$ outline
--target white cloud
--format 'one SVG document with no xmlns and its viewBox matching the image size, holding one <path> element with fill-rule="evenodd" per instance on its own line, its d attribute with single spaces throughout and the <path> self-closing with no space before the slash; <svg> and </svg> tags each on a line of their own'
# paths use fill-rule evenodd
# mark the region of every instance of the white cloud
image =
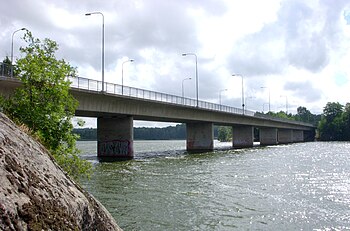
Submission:
<svg viewBox="0 0 350 231">
<path fill-rule="evenodd" d="M 172 94 L 181 95 L 181 83 L 184 78 L 192 77 L 192 81 L 186 81 L 185 88 L 186 96 L 195 98 L 194 57 L 181 57 L 183 52 L 194 52 L 198 55 L 199 99 L 218 103 L 218 94 L 221 89 L 229 89 L 222 96 L 222 102 L 231 106 L 241 107 L 241 79 L 232 77 L 232 73 L 244 75 L 245 97 L 252 97 L 247 101 L 249 109 L 262 110 L 268 94 L 259 87 L 268 86 L 271 90 L 271 102 L 273 110 L 283 110 L 285 101 L 281 95 L 287 95 L 293 112 L 299 106 L 306 106 L 319 114 L 327 101 L 349 102 L 350 68 L 348 61 L 350 57 L 350 16 L 350 2 L 346 0 L 331 1 L 327 0 L 271 0 L 261 1 L 215 0 L 187 1 L 139 0 L 102 2 L 97 0 L 60 1 L 54 2 L 46 0 L 40 1 L 15 0 L 6 2 L 0 10 L 0 42 L 0 58 L 10 54 L 11 36 L 14 30 L 24 27 L 30 29 L 36 37 L 43 38 L 48 37 L 58 42 L 60 49 L 58 55 L 77 67 L 81 76 L 100 80 L 101 76 L 101 17 L 97 15 L 86 17 L 85 12 L 101 11 L 105 16 L 105 55 L 106 81 L 117 83 L 121 83 L 121 63 L 130 58 L 136 61 L 125 66 L 125 85 Z M 19 32 L 14 39 L 16 57 L 18 57 L 18 47 L 24 44 L 18 39 L 22 36 Z"/>
</svg>

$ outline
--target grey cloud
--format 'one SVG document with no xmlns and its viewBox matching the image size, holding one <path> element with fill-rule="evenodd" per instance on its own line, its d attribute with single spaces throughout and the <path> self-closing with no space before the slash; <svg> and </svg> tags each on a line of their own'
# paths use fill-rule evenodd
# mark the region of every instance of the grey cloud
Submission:
<svg viewBox="0 0 350 231">
<path fill-rule="evenodd" d="M 312 8 L 307 5 L 305 1 L 297 0 L 287 0 L 282 3 L 276 21 L 266 25 L 259 31 L 245 37 L 237 43 L 232 52 L 228 65 L 240 72 L 252 75 L 261 75 L 281 73 L 289 65 L 308 70 L 312 72 L 317 72 L 321 70 L 329 63 L 331 50 L 339 49 L 340 37 L 340 20 L 344 10 L 350 3 L 347 1 L 335 1 L 323 0 L 319 1 L 319 5 L 322 12 L 317 12 Z"/>
<path fill-rule="evenodd" d="M 48 37 L 56 41 L 60 44 L 60 54 L 69 61 L 78 65 L 92 65 L 96 70 L 100 69 L 101 41 L 100 27 L 96 26 L 68 29 L 57 28 L 53 23 L 51 18 L 44 10 L 47 5 L 66 10 L 71 13 L 84 17 L 84 13 L 92 11 L 102 11 L 105 15 L 105 43 L 106 67 L 107 69 L 121 57 L 128 56 L 136 59 L 140 61 L 144 61 L 140 55 L 140 50 L 145 49 L 156 49 L 164 53 L 179 53 L 190 50 L 193 51 L 199 49 L 196 34 L 196 26 L 192 17 L 188 13 L 189 8 L 195 9 L 199 8 L 212 15 L 222 14 L 225 10 L 225 5 L 220 1 L 211 0 L 199 1 L 188 1 L 184 0 L 174 1 L 153 0 L 141 1 L 115 1 L 103 2 L 96 0 L 85 1 L 81 0 L 75 1 L 44 1 L 34 2 L 26 0 L 22 1 L 18 0 L 14 0 L 6 3 L 8 5 L 0 10 L 0 27 L 7 28 L 12 25 L 21 25 L 26 24 L 36 37 L 42 38 Z M 7 43 L 11 43 L 9 34 L 12 33 L 12 28 L 4 34 L 0 34 L 1 38 L 5 38 Z M 68 36 L 79 42 L 79 46 L 72 46 L 67 38 Z M 91 19 L 86 19 L 86 24 L 91 23 Z M 0 44 L 0 50 L 4 48 Z M 6 9 L 17 9 L 15 10 L 4 10 Z M 116 20 L 109 20 L 114 17 Z M 38 31 L 42 33 L 35 33 Z"/>
<path fill-rule="evenodd" d="M 294 96 L 300 98 L 304 99 L 305 101 L 309 103 L 318 101 L 321 98 L 322 94 L 320 89 L 317 89 L 312 86 L 311 82 L 307 81 L 303 82 L 295 82 L 289 81 L 285 83 L 284 88 L 285 90 L 292 91 Z"/>
</svg>

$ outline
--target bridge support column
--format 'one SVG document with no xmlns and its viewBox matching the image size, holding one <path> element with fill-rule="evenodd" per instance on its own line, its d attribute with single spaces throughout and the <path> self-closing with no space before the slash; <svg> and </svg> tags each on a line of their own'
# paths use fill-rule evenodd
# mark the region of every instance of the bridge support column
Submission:
<svg viewBox="0 0 350 231">
<path fill-rule="evenodd" d="M 307 142 L 315 141 L 315 135 L 316 137 L 315 130 L 310 130 L 308 131 L 303 131 L 304 141 Z"/>
<path fill-rule="evenodd" d="M 278 142 L 279 144 L 283 144 L 292 143 L 293 141 L 293 130 L 291 129 L 278 129 Z"/>
<path fill-rule="evenodd" d="M 261 145 L 274 145 L 278 144 L 277 135 L 277 128 L 259 128 L 260 144 Z"/>
<path fill-rule="evenodd" d="M 301 130 L 293 130 L 293 142 L 303 142 L 304 140 L 304 132 Z"/>
<path fill-rule="evenodd" d="M 99 117 L 97 120 L 97 129 L 98 151 L 98 157 L 105 157 L 119 159 L 133 159 L 133 117 L 129 116 L 119 117 L 107 118 Z"/>
<path fill-rule="evenodd" d="M 187 136 L 187 151 L 192 152 L 199 152 L 212 151 L 213 149 L 214 132 L 213 127 L 213 123 L 188 123 L 186 124 Z"/>
<path fill-rule="evenodd" d="M 233 147 L 240 148 L 251 147 L 253 146 L 254 138 L 254 130 L 252 126 L 246 126 L 242 125 L 242 126 L 237 125 L 232 127 L 232 137 Z"/>
</svg>

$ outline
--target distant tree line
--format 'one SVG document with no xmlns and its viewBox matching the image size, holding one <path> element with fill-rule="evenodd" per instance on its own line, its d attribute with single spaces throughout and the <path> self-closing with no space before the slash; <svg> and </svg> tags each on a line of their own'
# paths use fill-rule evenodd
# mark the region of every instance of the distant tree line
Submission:
<svg viewBox="0 0 350 231">
<path fill-rule="evenodd" d="M 255 114 L 263 116 L 265 115 L 274 117 L 279 118 L 287 119 L 304 122 L 310 123 L 316 126 L 317 126 L 319 122 L 321 119 L 321 115 L 317 115 L 313 114 L 305 107 L 301 106 L 297 108 L 297 114 L 294 115 L 290 113 L 287 114 L 287 113 L 283 111 L 277 112 L 269 112 L 265 114 L 266 113 L 258 112 Z M 232 139 L 232 127 L 228 126 L 220 126 L 218 129 L 218 140 L 224 142 L 231 141 Z M 254 140 L 259 140 L 259 130 L 256 128 L 254 128 Z"/>
<path fill-rule="evenodd" d="M 134 128 L 134 139 L 137 140 L 181 140 L 186 139 L 186 124 L 179 124 L 175 126 L 170 126 L 162 128 L 158 128 L 154 127 L 153 128 L 145 127 L 140 127 Z M 95 128 L 76 128 L 72 131 L 76 134 L 80 136 L 80 140 L 97 140 L 97 129 Z M 214 137 L 217 137 L 218 133 L 218 129 L 215 125 L 214 130 Z"/>
<path fill-rule="evenodd" d="M 312 114 L 309 110 L 304 107 L 297 107 L 297 114 L 293 115 L 291 113 L 287 114 L 282 111 L 278 112 L 259 113 L 262 115 L 266 115 L 273 116 L 278 118 L 282 118 L 305 122 L 313 124 L 317 129 L 317 139 L 321 141 L 350 141 L 350 103 L 347 103 L 345 106 L 337 102 L 328 102 L 324 108 L 323 113 L 318 115 Z M 220 126 L 218 129 L 218 141 L 228 141 L 232 140 L 232 127 L 224 127 Z M 254 131 L 254 138 L 257 139 L 258 137 L 258 132 L 256 128 Z"/>
<path fill-rule="evenodd" d="M 304 107 L 298 107 L 297 114 L 293 115 L 291 113 L 287 114 L 282 111 L 276 113 L 274 112 L 270 112 L 265 114 L 261 113 L 261 115 L 266 115 L 298 121 L 310 123 L 317 127 L 318 133 L 317 139 L 324 141 L 350 141 L 350 103 L 348 103 L 344 106 L 338 103 L 327 103 L 322 114 L 317 115 L 312 113 Z M 167 140 L 186 139 L 186 124 L 179 124 L 179 125 L 160 128 L 152 128 L 144 127 L 134 128 L 134 140 Z M 232 141 L 232 127 L 228 126 L 214 126 L 214 137 L 223 142 Z M 79 135 L 81 140 L 97 140 L 97 128 L 76 128 L 73 132 Z M 259 132 L 257 128 L 254 131 L 254 139 L 259 140 Z"/>
</svg>

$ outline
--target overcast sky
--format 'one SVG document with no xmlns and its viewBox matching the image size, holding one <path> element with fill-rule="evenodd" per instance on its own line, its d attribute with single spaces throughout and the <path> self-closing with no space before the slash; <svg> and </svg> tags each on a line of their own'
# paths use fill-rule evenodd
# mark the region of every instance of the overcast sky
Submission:
<svg viewBox="0 0 350 231">
<path fill-rule="evenodd" d="M 192 80 L 185 81 L 185 97 L 195 98 L 195 56 L 182 57 L 181 53 L 194 53 L 198 56 L 199 99 L 215 103 L 219 103 L 219 92 L 224 89 L 229 89 L 221 92 L 223 104 L 241 108 L 241 77 L 231 75 L 238 74 L 243 76 L 247 110 L 257 111 L 268 110 L 269 90 L 271 97 L 271 111 L 286 111 L 286 97 L 289 112 L 296 113 L 297 106 L 304 106 L 314 113 L 321 113 L 327 102 L 339 102 L 343 104 L 350 101 L 350 0 L 202 0 L 129 0 L 108 1 L 92 0 L 62 0 L 58 1 L 40 0 L 13 0 L 2 1 L 0 11 L 0 60 L 11 54 L 11 36 L 14 31 L 23 27 L 29 29 L 37 39 L 49 38 L 58 42 L 59 46 L 58 58 L 63 58 L 78 69 L 79 76 L 101 80 L 101 33 L 102 17 L 98 15 L 84 16 L 88 12 L 103 12 L 105 19 L 105 81 L 121 84 L 121 63 L 132 58 L 136 62 L 124 64 L 124 85 L 167 93 L 181 96 L 182 80 L 191 76 Z M 23 32 L 19 31 L 14 35 L 14 58 L 20 57 L 19 47 L 24 45 L 21 39 Z"/>
</svg>

